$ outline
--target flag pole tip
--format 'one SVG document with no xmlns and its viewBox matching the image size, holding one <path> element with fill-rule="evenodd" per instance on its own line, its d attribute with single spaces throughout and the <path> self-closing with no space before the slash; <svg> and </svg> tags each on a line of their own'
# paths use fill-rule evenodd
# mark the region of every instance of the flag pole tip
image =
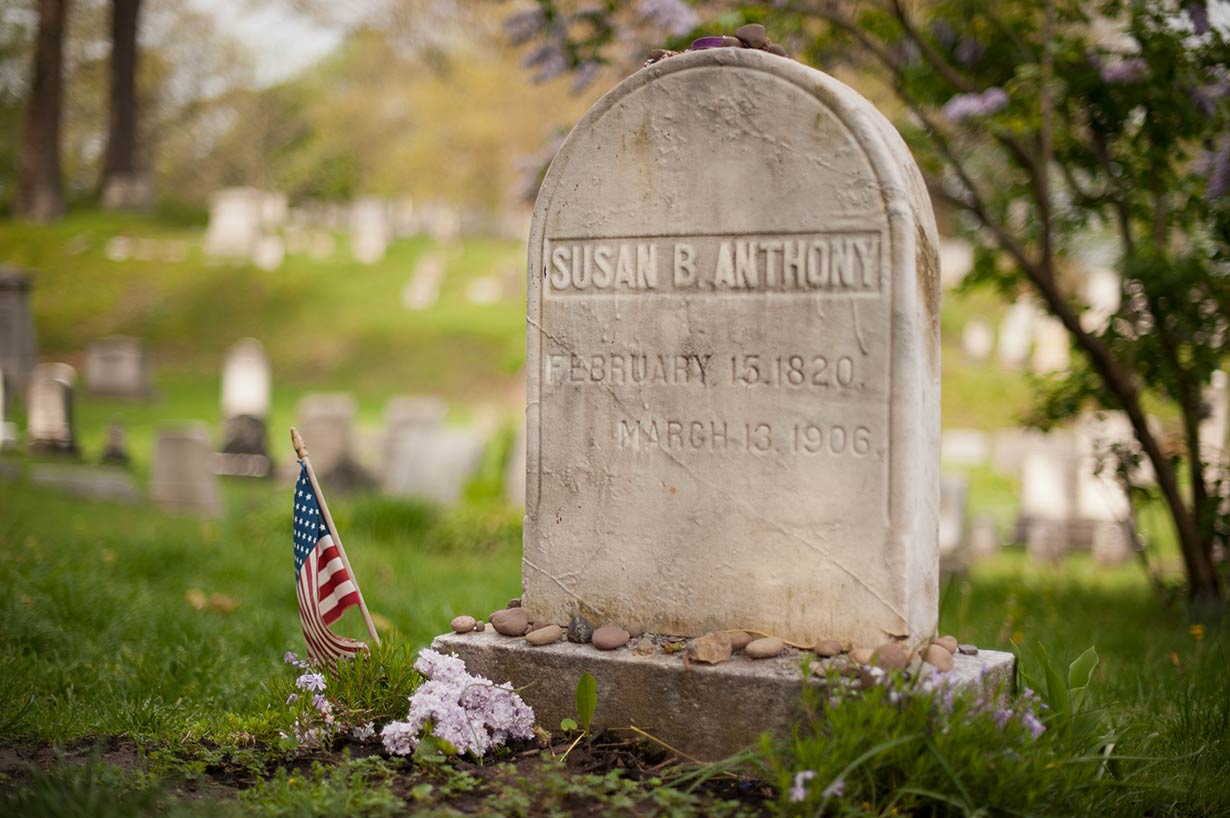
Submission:
<svg viewBox="0 0 1230 818">
<path fill-rule="evenodd" d="M 294 447 L 297 456 L 301 459 L 307 457 L 307 450 L 303 440 L 296 427 L 292 426 L 290 430 L 292 443 Z"/>
</svg>

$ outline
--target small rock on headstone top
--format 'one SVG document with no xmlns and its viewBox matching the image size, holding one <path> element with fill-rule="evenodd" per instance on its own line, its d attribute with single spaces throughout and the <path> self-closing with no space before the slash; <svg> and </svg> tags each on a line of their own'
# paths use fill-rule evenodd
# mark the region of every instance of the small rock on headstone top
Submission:
<svg viewBox="0 0 1230 818">
<path fill-rule="evenodd" d="M 753 635 L 744 631 L 737 631 L 729 633 L 732 651 L 737 652 L 744 650 L 748 645 L 757 638 Z"/>
<path fill-rule="evenodd" d="M 477 621 L 474 617 L 466 615 L 459 615 L 451 620 L 450 625 L 451 629 L 457 633 L 468 633 L 474 631 L 477 625 Z"/>
<path fill-rule="evenodd" d="M 958 647 L 958 643 L 956 638 L 950 635 L 944 635 L 933 640 L 933 644 L 941 646 L 951 654 L 955 653 Z"/>
<path fill-rule="evenodd" d="M 774 637 L 765 637 L 754 640 L 745 647 L 745 652 L 751 659 L 765 659 L 775 657 L 780 655 L 785 646 L 781 639 Z"/>
<path fill-rule="evenodd" d="M 581 615 L 576 615 L 570 621 L 567 630 L 567 637 L 570 642 L 584 644 L 590 642 L 594 632 L 594 628 L 591 622 Z"/>
<path fill-rule="evenodd" d="M 521 607 L 521 601 L 522 601 L 520 597 L 516 597 L 509 600 L 506 606 L 508 608 L 516 608 Z"/>
<path fill-rule="evenodd" d="M 823 658 L 830 658 L 842 654 L 845 650 L 839 641 L 831 640 L 822 640 L 816 643 L 814 647 L 814 652 L 819 656 Z"/>
<path fill-rule="evenodd" d="M 630 638 L 630 634 L 625 630 L 617 626 L 608 625 L 595 629 L 591 641 L 595 649 L 607 651 L 616 649 L 625 645 Z"/>
<path fill-rule="evenodd" d="M 508 636 L 519 636 L 524 635 L 529 625 L 528 616 L 524 608 L 510 608 L 493 612 L 488 619 L 498 633 Z"/>
<path fill-rule="evenodd" d="M 977 646 L 970 644 L 960 644 L 958 647 L 958 652 L 964 655 L 977 655 L 979 651 Z"/>
<path fill-rule="evenodd" d="M 527 643 L 534 646 L 542 646 L 555 643 L 563 636 L 564 631 L 559 625 L 549 624 L 531 631 L 525 638 Z"/>
<path fill-rule="evenodd" d="M 731 658 L 732 650 L 730 634 L 725 632 L 711 632 L 691 640 L 687 646 L 687 654 L 690 659 L 697 662 L 712 664 L 721 663 Z"/>
<path fill-rule="evenodd" d="M 874 650 L 872 656 L 872 663 L 886 670 L 904 670 L 909 666 L 911 659 L 909 650 L 900 642 L 892 641 L 881 645 Z"/>
<path fill-rule="evenodd" d="M 923 661 L 931 665 L 941 672 L 951 671 L 954 665 L 953 654 L 942 645 L 933 643 L 926 648 L 923 654 Z"/>
</svg>

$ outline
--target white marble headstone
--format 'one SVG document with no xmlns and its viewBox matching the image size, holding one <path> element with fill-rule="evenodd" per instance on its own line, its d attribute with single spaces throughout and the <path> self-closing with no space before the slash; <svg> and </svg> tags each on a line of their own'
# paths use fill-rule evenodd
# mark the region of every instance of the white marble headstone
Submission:
<svg viewBox="0 0 1230 818">
<path fill-rule="evenodd" d="M 892 633 L 917 643 L 934 632 L 937 620 L 939 475 L 939 277 L 934 219 L 920 174 L 899 135 L 869 102 L 831 77 L 786 58 L 751 49 L 714 49 L 675 56 L 632 75 L 598 102 L 577 126 L 553 161 L 538 198 L 529 245 L 527 404 L 527 502 L 523 567 L 524 605 L 536 621 L 565 622 L 578 610 L 597 622 L 638 623 L 652 631 L 692 635 L 717 628 L 753 628 L 805 643 L 829 637 L 874 647 Z"/>
<path fill-rule="evenodd" d="M 144 398 L 150 394 L 149 369 L 147 357 L 139 339 L 123 336 L 114 336 L 90 342 L 86 350 L 84 382 L 87 390 L 94 394 L 123 397 Z"/>
<path fill-rule="evenodd" d="M 244 187 L 223 189 L 216 192 L 211 198 L 209 222 L 205 240 L 206 253 L 218 256 L 247 257 L 253 252 L 262 233 L 262 193 L 256 189 Z"/>
<path fill-rule="evenodd" d="M 268 416 L 271 403 L 271 377 L 269 360 L 260 341 L 253 338 L 244 338 L 232 345 L 227 351 L 222 370 L 221 403 L 223 418 L 228 419 L 242 415 L 246 415 L 262 419 Z"/>
</svg>

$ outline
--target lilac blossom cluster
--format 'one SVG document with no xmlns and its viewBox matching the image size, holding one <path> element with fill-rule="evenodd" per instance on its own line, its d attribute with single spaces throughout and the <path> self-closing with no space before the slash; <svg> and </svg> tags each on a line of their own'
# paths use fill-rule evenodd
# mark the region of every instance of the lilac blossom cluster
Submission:
<svg viewBox="0 0 1230 818">
<path fill-rule="evenodd" d="M 1145 59 L 1138 57 L 1129 57 L 1107 62 L 1102 62 L 1099 69 L 1102 80 L 1108 84 L 1124 84 L 1138 82 L 1146 78 L 1149 72 L 1149 65 Z"/>
<path fill-rule="evenodd" d="M 467 753 L 482 757 L 491 747 L 501 746 L 511 739 L 527 739 L 533 736 L 534 713 L 508 684 L 500 686 L 483 677 L 469 674 L 462 660 L 455 656 L 447 656 L 428 649 L 421 652 L 415 666 L 427 679 L 410 698 L 410 709 L 406 720 L 391 722 L 380 731 L 384 747 L 390 754 L 407 755 L 413 751 L 429 725 L 433 736 L 451 744 L 459 755 Z"/>
<path fill-rule="evenodd" d="M 955 95 L 946 102 L 941 111 L 942 115 L 951 122 L 957 123 L 994 114 L 1007 106 L 1009 101 L 1008 95 L 1002 88 L 993 87 L 979 93 L 966 93 Z"/>
</svg>

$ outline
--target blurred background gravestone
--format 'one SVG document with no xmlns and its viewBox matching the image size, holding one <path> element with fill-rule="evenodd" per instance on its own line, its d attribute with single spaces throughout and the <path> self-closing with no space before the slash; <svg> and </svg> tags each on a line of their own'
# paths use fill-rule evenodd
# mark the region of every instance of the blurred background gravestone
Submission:
<svg viewBox="0 0 1230 818">
<path fill-rule="evenodd" d="M 24 394 L 30 385 L 31 375 L 38 361 L 38 347 L 30 303 L 32 276 L 24 271 L 8 266 L 0 266 L 0 368 L 6 381 L 6 385 L 13 394 Z"/>
<path fill-rule="evenodd" d="M 253 254 L 262 233 L 262 195 L 257 189 L 244 187 L 219 190 L 211 198 L 208 227 L 205 239 L 205 249 L 208 254 L 221 257 L 248 258 Z"/>
<path fill-rule="evenodd" d="M 149 496 L 157 503 L 171 510 L 205 516 L 216 516 L 221 513 L 222 503 L 218 481 L 213 468 L 213 459 L 207 426 L 201 422 L 178 423 L 159 426 L 155 445 L 154 460 Z"/>
<path fill-rule="evenodd" d="M 74 456 L 78 455 L 73 412 L 73 392 L 76 381 L 76 372 L 70 365 L 59 363 L 37 365 L 32 375 L 27 404 L 28 427 L 27 432 L 27 449 L 34 454 L 57 454 Z"/>
<path fill-rule="evenodd" d="M 218 472 L 225 474 L 262 477 L 271 473 L 271 461 L 268 454 L 267 421 L 271 406 L 271 379 L 270 364 L 262 344 L 255 338 L 244 338 L 232 345 L 227 351 L 222 370 L 221 405 L 224 422 L 222 449 L 217 458 Z"/>
<path fill-rule="evenodd" d="M 86 350 L 84 379 L 87 392 L 94 395 L 135 399 L 147 399 L 151 395 L 149 362 L 141 342 L 135 338 L 124 336 L 114 336 L 92 341 Z"/>
<path fill-rule="evenodd" d="M 304 396 L 299 403 L 297 413 L 297 426 L 306 446 L 315 471 L 322 484 L 323 490 L 349 490 L 367 487 L 373 484 L 373 479 L 358 461 L 355 428 L 356 402 L 350 395 L 339 393 L 312 393 Z"/>
<path fill-rule="evenodd" d="M 357 200 L 352 204 L 350 217 L 351 249 L 355 259 L 364 264 L 375 264 L 384 258 L 392 236 L 388 204 L 385 200 L 375 197 L 364 197 Z"/>
</svg>

